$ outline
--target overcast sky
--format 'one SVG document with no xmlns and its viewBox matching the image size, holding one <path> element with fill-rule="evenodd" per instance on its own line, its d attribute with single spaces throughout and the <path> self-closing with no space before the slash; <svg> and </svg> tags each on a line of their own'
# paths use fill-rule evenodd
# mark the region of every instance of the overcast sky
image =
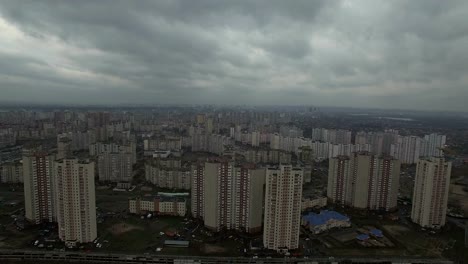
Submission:
<svg viewBox="0 0 468 264">
<path fill-rule="evenodd" d="M 339 106 L 468 111 L 468 1 L 434 0 L 402 0 L 298 1 L 270 0 L 256 1 L 186 0 L 90 1 L 0 0 L 0 102 L 70 103 L 87 104 L 155 103 L 292 105 L 305 104 L 324 106 Z"/>
</svg>

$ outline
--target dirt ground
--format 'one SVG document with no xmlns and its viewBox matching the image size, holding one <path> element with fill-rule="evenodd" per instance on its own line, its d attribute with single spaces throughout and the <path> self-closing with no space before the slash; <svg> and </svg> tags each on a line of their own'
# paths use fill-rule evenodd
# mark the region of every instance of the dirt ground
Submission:
<svg viewBox="0 0 468 264">
<path fill-rule="evenodd" d="M 220 246 L 205 244 L 203 247 L 203 253 L 208 254 L 218 253 L 222 253 L 226 251 L 225 248 L 224 248 Z"/>
<path fill-rule="evenodd" d="M 119 223 L 112 226 L 108 229 L 113 235 L 118 235 L 134 230 L 142 230 L 142 228 L 140 227 L 125 223 Z"/>
</svg>

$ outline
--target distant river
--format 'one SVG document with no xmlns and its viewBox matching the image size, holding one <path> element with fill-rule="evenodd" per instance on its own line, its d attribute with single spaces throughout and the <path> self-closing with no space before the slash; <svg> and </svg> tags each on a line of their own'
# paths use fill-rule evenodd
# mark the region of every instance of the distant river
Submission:
<svg viewBox="0 0 468 264">
<path fill-rule="evenodd" d="M 400 121 L 414 121 L 414 119 L 409 118 L 405 118 L 389 117 L 377 117 L 381 119 L 386 119 Z"/>
</svg>

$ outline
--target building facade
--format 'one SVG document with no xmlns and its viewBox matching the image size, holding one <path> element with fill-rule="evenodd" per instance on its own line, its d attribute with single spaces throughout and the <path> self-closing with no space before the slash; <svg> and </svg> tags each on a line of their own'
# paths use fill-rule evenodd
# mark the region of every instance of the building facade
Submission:
<svg viewBox="0 0 468 264">
<path fill-rule="evenodd" d="M 301 206 L 302 196 L 303 170 L 299 168 L 295 168 L 290 165 L 281 165 L 277 167 L 266 168 L 265 205 L 263 239 L 264 247 L 269 249 L 278 250 L 282 250 L 295 249 L 299 247 L 299 237 L 301 218 Z"/>
<path fill-rule="evenodd" d="M 229 160 L 220 159 L 207 162 L 193 167 L 192 182 L 192 216 L 203 219 L 205 226 L 214 231 L 219 231 L 223 229 L 234 229 L 251 233 L 261 232 L 262 218 L 263 186 L 264 184 L 265 173 L 263 169 L 259 169 L 252 165 L 236 166 Z"/>
<path fill-rule="evenodd" d="M 95 186 L 94 180 L 95 166 L 93 162 L 85 161 L 81 161 L 74 158 L 60 160 L 55 162 L 55 167 L 57 187 L 57 215 L 59 234 L 59 238 L 68 245 L 76 245 L 76 243 L 83 243 L 92 242 L 97 236 L 96 213 Z"/>
<path fill-rule="evenodd" d="M 24 192 L 25 200 L 25 218 L 36 224 L 43 222 L 54 222 L 56 219 L 55 180 L 53 168 L 55 156 L 43 151 L 30 150 L 32 151 L 25 151 L 22 159 L 23 167 Z"/>
<path fill-rule="evenodd" d="M 174 197 L 155 197 L 153 198 L 137 198 L 129 200 L 129 212 L 133 214 L 139 214 L 156 213 L 160 215 L 186 216 L 186 203 L 185 199 L 178 198 Z"/>
<path fill-rule="evenodd" d="M 333 203 L 345 205 L 361 209 L 391 211 L 397 207 L 397 198 L 399 186 L 400 161 L 391 157 L 378 157 L 367 152 L 355 153 L 350 156 L 341 156 L 330 159 L 327 192 L 327 196 Z"/>
<path fill-rule="evenodd" d="M 145 164 L 145 177 L 147 181 L 160 187 L 165 188 L 178 189 L 182 189 L 189 190 L 191 187 L 191 170 L 184 168 L 164 167 L 153 164 Z"/>
<path fill-rule="evenodd" d="M 133 177 L 133 157 L 131 153 L 120 152 L 116 152 L 112 153 L 106 152 L 99 154 L 97 158 L 98 162 L 98 169 L 99 181 L 122 182 L 130 182 Z"/>
<path fill-rule="evenodd" d="M 422 159 L 418 161 L 416 172 L 413 196 L 411 217 L 412 221 L 423 227 L 436 228 L 440 228 L 445 225 L 449 190 L 451 171 L 451 162 L 446 162 L 444 158 L 432 157 L 433 158 Z"/>
<path fill-rule="evenodd" d="M 5 183 L 23 183 L 23 166 L 21 162 L 12 162 L 8 163 L 5 163 L 0 165 L 0 182 Z"/>
</svg>

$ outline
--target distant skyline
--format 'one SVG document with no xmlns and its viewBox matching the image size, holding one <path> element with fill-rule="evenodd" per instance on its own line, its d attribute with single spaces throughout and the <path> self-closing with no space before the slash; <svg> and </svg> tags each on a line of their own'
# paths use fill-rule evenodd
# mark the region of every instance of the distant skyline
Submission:
<svg viewBox="0 0 468 264">
<path fill-rule="evenodd" d="M 0 0 L 0 102 L 74 105 L 187 104 L 273 105 L 305 105 L 340 107 L 426 110 L 468 112 L 466 101 L 468 97 L 468 22 L 468 2 L 463 0 L 444 1 L 436 0 L 415 1 L 411 0 L 378 1 L 372 0 L 311 0 L 291 1 L 269 0 L 246 1 L 209 0 L 187 1 L 178 0 L 102 1 L 16 1 Z"/>
</svg>

